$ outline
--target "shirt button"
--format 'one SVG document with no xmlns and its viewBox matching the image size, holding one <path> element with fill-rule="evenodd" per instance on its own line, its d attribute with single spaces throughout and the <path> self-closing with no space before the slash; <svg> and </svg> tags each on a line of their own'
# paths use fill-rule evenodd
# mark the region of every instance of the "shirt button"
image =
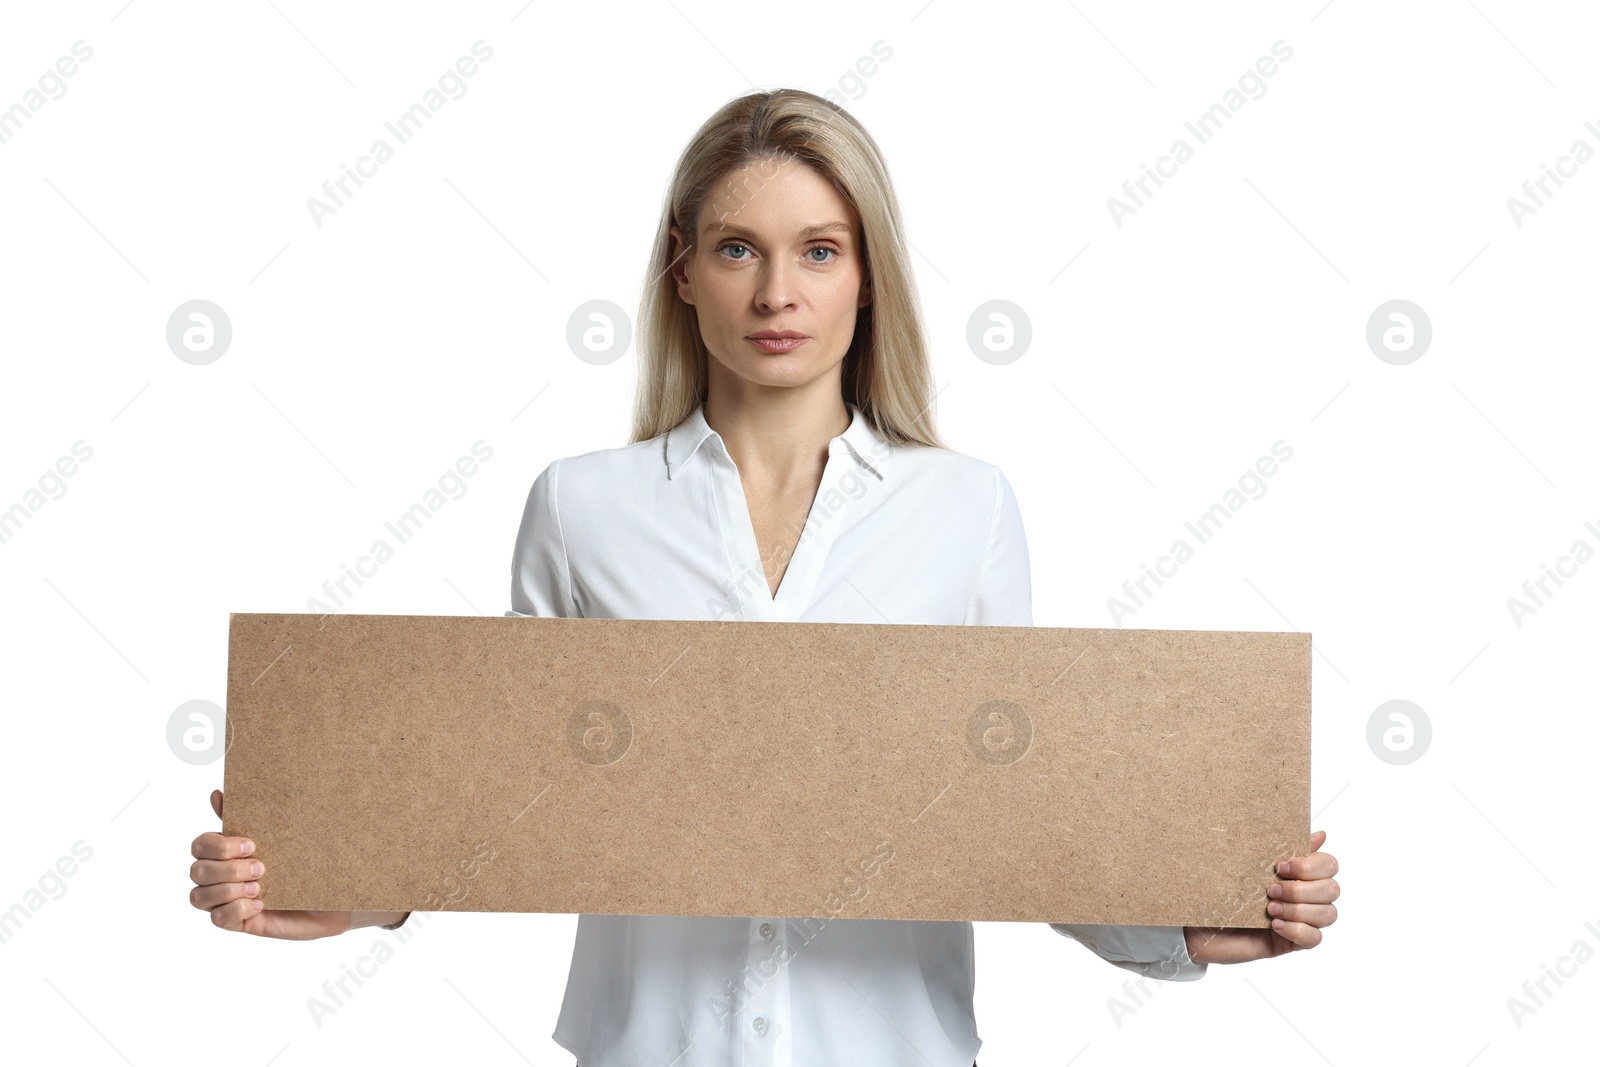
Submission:
<svg viewBox="0 0 1600 1067">
<path fill-rule="evenodd" d="M 774 937 L 774 928 L 771 923 L 764 922 L 759 926 L 759 931 L 762 938 L 769 941 Z"/>
<path fill-rule="evenodd" d="M 752 1023 L 753 1029 L 759 1034 L 763 1035 L 767 1032 L 768 1026 L 767 1020 L 763 1017 L 756 1017 Z"/>
</svg>

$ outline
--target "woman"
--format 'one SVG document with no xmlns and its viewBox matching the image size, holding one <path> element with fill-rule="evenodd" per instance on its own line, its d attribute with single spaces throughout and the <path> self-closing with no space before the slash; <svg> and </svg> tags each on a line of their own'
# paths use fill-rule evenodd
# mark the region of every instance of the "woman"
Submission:
<svg viewBox="0 0 1600 1067">
<path fill-rule="evenodd" d="M 943 447 L 928 412 L 935 396 L 897 203 L 877 145 L 847 112 L 810 93 L 779 89 L 733 100 L 703 125 L 679 161 L 658 233 L 641 309 L 640 378 L 631 444 L 555 460 L 533 482 L 513 555 L 512 615 L 1031 626 L 1029 559 L 1018 504 L 1001 469 Z M 777 915 L 742 918 L 582 914 L 555 1039 L 588 1067 L 642 1064 L 972 1064 L 979 1045 L 973 1014 L 973 924 L 836 918 L 819 928 Z M 1199 979 L 1210 962 L 1238 962 L 1316 945 L 1334 917 L 1334 857 L 1319 851 L 1289 862 L 1282 900 L 1262 901 L 1278 919 L 1273 930 L 1050 924 L 1119 966 L 1156 979 Z M 193 902 L 224 928 L 277 937 L 316 937 L 366 925 L 399 925 L 405 914 L 261 911 L 247 843 L 210 832 L 196 839 Z"/>
</svg>

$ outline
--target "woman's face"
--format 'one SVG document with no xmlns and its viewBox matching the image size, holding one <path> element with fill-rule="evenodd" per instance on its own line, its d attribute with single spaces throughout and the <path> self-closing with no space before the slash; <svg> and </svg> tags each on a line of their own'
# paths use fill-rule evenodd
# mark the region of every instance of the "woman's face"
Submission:
<svg viewBox="0 0 1600 1067">
<path fill-rule="evenodd" d="M 684 236 L 674 224 L 674 272 L 681 298 L 696 308 L 700 332 L 715 365 L 707 368 L 714 377 L 720 368 L 753 385 L 787 387 L 807 384 L 838 370 L 854 336 L 857 310 L 870 302 L 858 234 L 859 219 L 848 201 L 814 169 L 792 160 L 757 161 L 729 173 L 701 212 L 694 248 L 684 257 Z M 759 343 L 762 331 L 794 332 L 804 337 L 799 343 Z"/>
</svg>

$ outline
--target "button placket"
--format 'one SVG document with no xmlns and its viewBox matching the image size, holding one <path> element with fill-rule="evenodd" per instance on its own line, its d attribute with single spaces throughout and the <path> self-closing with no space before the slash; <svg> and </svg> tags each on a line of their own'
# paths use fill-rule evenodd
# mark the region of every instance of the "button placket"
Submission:
<svg viewBox="0 0 1600 1067">
<path fill-rule="evenodd" d="M 783 1017 L 789 1005 L 788 969 L 785 960 L 786 932 L 781 919 L 756 917 L 750 920 L 749 961 L 754 992 L 745 1005 L 743 1014 L 747 1063 L 751 1067 L 758 1064 L 767 1067 L 790 1067 L 792 1054 L 791 1038 L 787 1030 Z"/>
<path fill-rule="evenodd" d="M 761 919 L 751 918 L 747 957 L 747 982 L 751 992 L 744 1004 L 740 1018 L 745 1032 L 746 1053 L 750 1064 L 771 1064 L 771 1051 L 765 1039 L 770 1031 L 774 994 L 772 978 L 762 972 L 767 946 L 760 933 Z"/>
</svg>

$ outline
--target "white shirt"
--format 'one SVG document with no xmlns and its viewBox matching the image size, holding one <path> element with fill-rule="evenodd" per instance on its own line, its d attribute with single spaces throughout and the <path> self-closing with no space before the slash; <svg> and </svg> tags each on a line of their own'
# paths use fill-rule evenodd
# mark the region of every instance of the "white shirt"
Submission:
<svg viewBox="0 0 1600 1067">
<path fill-rule="evenodd" d="M 512 558 L 512 616 L 1032 626 L 1030 564 L 1020 512 L 1009 482 L 998 467 L 956 452 L 918 445 L 890 445 L 852 404 L 850 427 L 831 441 L 819 490 L 775 598 L 770 593 L 737 467 L 700 408 L 675 428 L 650 440 L 554 460 L 533 482 Z M 973 923 L 848 918 L 848 905 L 839 917 L 722 917 L 580 914 L 566 992 L 553 1039 L 576 1055 L 580 1067 L 970 1067 L 981 1043 L 975 1026 Z M 1156 979 L 1193 980 L 1207 971 L 1187 955 L 1181 927 L 1048 924 L 1118 966 Z"/>
</svg>

